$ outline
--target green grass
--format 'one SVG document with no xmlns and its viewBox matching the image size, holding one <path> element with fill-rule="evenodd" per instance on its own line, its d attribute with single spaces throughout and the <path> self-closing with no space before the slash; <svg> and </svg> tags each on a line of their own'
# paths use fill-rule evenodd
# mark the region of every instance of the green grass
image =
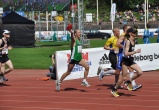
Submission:
<svg viewBox="0 0 159 110">
<path fill-rule="evenodd" d="M 12 61 L 15 69 L 47 69 L 51 64 L 51 58 L 48 56 L 54 53 L 55 51 L 66 50 L 70 50 L 70 42 L 68 41 L 66 42 L 36 42 L 36 47 L 32 48 L 13 48 L 13 49 L 9 51 L 9 57 Z M 90 47 L 87 48 L 90 48 L 103 47 L 106 41 L 104 40 L 90 40 Z M 155 43 L 156 42 L 156 38 L 152 38 L 150 39 L 151 43 Z M 142 40 L 143 39 L 139 38 L 139 44 L 142 44 Z"/>
</svg>

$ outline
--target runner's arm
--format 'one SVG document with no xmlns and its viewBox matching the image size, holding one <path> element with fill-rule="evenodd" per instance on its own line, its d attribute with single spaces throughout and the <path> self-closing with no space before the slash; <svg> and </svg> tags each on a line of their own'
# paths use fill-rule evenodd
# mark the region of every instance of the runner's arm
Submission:
<svg viewBox="0 0 159 110">
<path fill-rule="evenodd" d="M 117 47 L 122 48 L 123 48 L 123 45 L 121 44 L 122 40 L 120 39 L 119 38 L 116 44 Z"/>
</svg>

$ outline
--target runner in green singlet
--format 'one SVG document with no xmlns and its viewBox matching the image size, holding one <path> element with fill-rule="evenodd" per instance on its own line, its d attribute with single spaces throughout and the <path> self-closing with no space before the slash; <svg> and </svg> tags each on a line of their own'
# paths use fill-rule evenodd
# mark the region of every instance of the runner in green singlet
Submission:
<svg viewBox="0 0 159 110">
<path fill-rule="evenodd" d="M 80 30 L 75 30 L 74 33 L 72 29 L 69 29 L 71 30 L 67 30 L 71 33 L 71 51 L 70 62 L 69 62 L 67 71 L 62 75 L 59 81 L 58 80 L 56 87 L 57 85 L 58 90 L 59 90 L 61 82 L 70 74 L 72 70 L 75 65 L 76 64 L 77 64 L 84 67 L 85 69 L 84 74 L 84 78 L 81 84 L 82 85 L 88 87 L 90 86 L 86 79 L 87 79 L 88 74 L 89 70 L 89 66 L 86 61 L 82 58 L 82 46 L 80 38 L 81 34 Z"/>
</svg>

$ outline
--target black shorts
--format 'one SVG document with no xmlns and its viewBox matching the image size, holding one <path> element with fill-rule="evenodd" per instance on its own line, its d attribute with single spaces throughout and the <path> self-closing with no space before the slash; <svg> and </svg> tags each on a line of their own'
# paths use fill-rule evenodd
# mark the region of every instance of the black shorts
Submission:
<svg viewBox="0 0 159 110">
<path fill-rule="evenodd" d="M 82 60 L 78 61 L 72 59 L 69 63 L 70 64 L 80 64 L 78 63 Z"/>
<path fill-rule="evenodd" d="M 117 61 L 117 56 L 114 52 L 110 52 L 109 54 L 109 58 L 111 65 L 112 68 L 115 69 L 116 69 Z"/>
<path fill-rule="evenodd" d="M 1 57 L 0 58 L 0 63 L 6 63 L 9 59 L 10 58 L 6 55 Z"/>
<path fill-rule="evenodd" d="M 134 58 L 133 57 L 127 58 L 123 57 L 122 60 L 122 64 L 123 64 L 130 67 L 132 65 L 137 63 L 134 62 Z"/>
</svg>

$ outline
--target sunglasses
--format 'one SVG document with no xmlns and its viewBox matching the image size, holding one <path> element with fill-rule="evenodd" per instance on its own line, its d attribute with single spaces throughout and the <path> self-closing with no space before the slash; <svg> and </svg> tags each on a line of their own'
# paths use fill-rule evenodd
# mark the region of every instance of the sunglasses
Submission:
<svg viewBox="0 0 159 110">
<path fill-rule="evenodd" d="M 5 33 L 6 35 L 10 35 L 10 33 Z"/>
</svg>

